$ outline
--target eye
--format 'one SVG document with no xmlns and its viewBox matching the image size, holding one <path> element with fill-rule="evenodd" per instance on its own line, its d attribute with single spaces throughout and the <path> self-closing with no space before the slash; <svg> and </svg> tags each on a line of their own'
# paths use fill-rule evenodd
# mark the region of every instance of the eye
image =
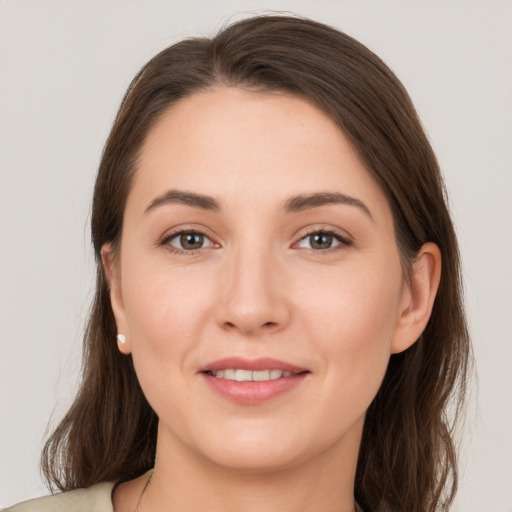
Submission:
<svg viewBox="0 0 512 512">
<path fill-rule="evenodd" d="M 213 242 L 208 237 L 202 233 L 194 231 L 182 231 L 172 235 L 163 241 L 164 243 L 182 252 L 194 251 L 213 246 Z"/>
<path fill-rule="evenodd" d="M 311 233 L 301 239 L 296 245 L 297 247 L 321 251 L 329 250 L 341 245 L 350 245 L 348 240 L 335 233 L 326 231 L 316 231 L 318 232 Z"/>
</svg>

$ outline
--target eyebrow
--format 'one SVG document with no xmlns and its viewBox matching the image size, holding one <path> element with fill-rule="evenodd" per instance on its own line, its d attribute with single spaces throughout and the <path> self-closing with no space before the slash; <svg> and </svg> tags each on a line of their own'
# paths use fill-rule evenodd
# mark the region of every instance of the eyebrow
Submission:
<svg viewBox="0 0 512 512">
<path fill-rule="evenodd" d="M 292 213 L 320 207 L 332 204 L 340 204 L 357 207 L 369 217 L 373 220 L 370 210 L 361 200 L 341 193 L 325 192 L 298 195 L 288 199 L 284 204 L 285 211 Z M 146 213 L 158 207 L 170 204 L 184 204 L 189 206 L 211 211 L 217 212 L 221 210 L 221 205 L 216 199 L 210 196 L 192 192 L 182 191 L 172 189 L 156 197 L 145 210 Z"/>
<path fill-rule="evenodd" d="M 287 212 L 298 212 L 313 208 L 316 208 L 332 204 L 341 204 L 351 206 L 358 208 L 373 220 L 373 218 L 369 209 L 361 200 L 341 193 L 324 192 L 294 196 L 285 202 L 284 207 Z"/>
<path fill-rule="evenodd" d="M 175 190 L 170 190 L 154 198 L 153 200 L 145 210 L 146 213 L 160 206 L 171 204 L 183 204 L 205 210 L 214 211 L 219 211 L 221 208 L 219 202 L 211 196 L 190 192 Z"/>
</svg>

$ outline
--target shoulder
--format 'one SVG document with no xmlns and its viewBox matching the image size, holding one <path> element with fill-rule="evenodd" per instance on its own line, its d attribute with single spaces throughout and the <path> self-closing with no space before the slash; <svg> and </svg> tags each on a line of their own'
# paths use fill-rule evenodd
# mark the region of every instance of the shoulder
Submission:
<svg viewBox="0 0 512 512">
<path fill-rule="evenodd" d="M 113 482 L 103 482 L 90 487 L 86 489 L 79 489 L 34 499 L 26 501 L 2 510 L 1 512 L 114 512 L 111 497 L 113 486 Z"/>
</svg>

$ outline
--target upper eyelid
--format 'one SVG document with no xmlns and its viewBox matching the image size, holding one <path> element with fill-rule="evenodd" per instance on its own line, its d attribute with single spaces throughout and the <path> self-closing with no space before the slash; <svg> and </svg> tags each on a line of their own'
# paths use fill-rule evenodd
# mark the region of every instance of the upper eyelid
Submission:
<svg viewBox="0 0 512 512">
<path fill-rule="evenodd" d="M 197 254 L 205 250 L 219 245 L 211 237 L 201 231 L 192 229 L 179 229 L 175 231 L 163 236 L 157 246 L 163 247 L 176 254 L 187 255 L 189 256 Z M 184 234 L 185 233 L 189 233 L 196 234 L 200 235 L 209 240 L 210 244 L 205 247 L 201 247 L 196 249 L 187 249 L 174 246 L 171 242 L 175 239 Z"/>
<path fill-rule="evenodd" d="M 213 242 L 212 237 L 203 232 L 196 230 L 180 230 L 178 231 L 169 233 L 169 234 L 163 237 L 163 241 L 166 241 L 171 240 L 180 236 L 184 234 L 195 234 L 200 235 L 209 240 Z"/>
<path fill-rule="evenodd" d="M 202 231 L 195 229 L 179 229 L 175 231 L 171 231 L 163 235 L 162 238 L 164 240 L 175 238 L 176 236 L 181 235 L 185 233 L 199 234 L 204 236 L 210 238 L 207 234 Z"/>
<path fill-rule="evenodd" d="M 314 235 L 319 234 L 323 234 L 327 235 L 331 237 L 340 245 L 349 246 L 347 245 L 352 245 L 352 241 L 346 237 L 340 235 L 334 232 L 320 231 L 322 232 L 313 232 L 300 238 L 300 239 L 292 245 L 295 246 Z M 333 247 L 331 248 L 337 247 L 337 245 Z M 318 249 L 313 249 L 316 250 Z"/>
<path fill-rule="evenodd" d="M 315 229 L 302 236 L 289 247 L 293 250 L 306 251 L 305 254 L 323 255 L 324 256 L 339 254 L 353 247 L 354 241 L 351 237 L 342 235 L 335 230 L 321 229 Z M 318 233 L 328 234 L 337 240 L 337 244 L 327 248 L 320 249 L 312 247 L 297 247 L 301 242 L 311 236 Z"/>
<path fill-rule="evenodd" d="M 330 226 L 307 226 L 298 232 L 296 236 L 298 241 L 304 238 L 313 234 L 320 233 L 326 233 L 338 237 L 343 240 L 355 241 L 355 239 L 350 233 L 344 230 Z"/>
<path fill-rule="evenodd" d="M 210 230 L 203 226 L 192 225 L 179 226 L 170 229 L 166 231 L 160 238 L 158 243 L 164 243 L 169 240 L 174 238 L 179 235 L 185 233 L 193 233 L 203 235 L 214 243 L 219 243 L 215 240 L 219 238 L 212 234 Z"/>
<path fill-rule="evenodd" d="M 352 243 L 356 240 L 350 233 L 345 230 L 331 226 L 319 224 L 321 225 L 314 225 L 306 226 L 296 231 L 291 244 L 293 246 L 301 240 L 311 235 L 318 233 L 326 233 L 338 238 L 342 242 L 348 242 Z M 217 236 L 211 233 L 211 230 L 204 226 L 191 224 L 192 225 L 178 226 L 165 232 L 165 233 L 160 239 L 159 244 L 164 244 L 183 233 L 195 233 L 203 235 L 216 245 L 223 245 L 223 241 Z"/>
</svg>

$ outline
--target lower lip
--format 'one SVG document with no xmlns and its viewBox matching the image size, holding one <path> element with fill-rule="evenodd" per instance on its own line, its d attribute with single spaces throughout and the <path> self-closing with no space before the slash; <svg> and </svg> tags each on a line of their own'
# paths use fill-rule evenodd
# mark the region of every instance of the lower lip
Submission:
<svg viewBox="0 0 512 512">
<path fill-rule="evenodd" d="M 309 373 L 306 372 L 287 377 L 265 381 L 248 381 L 242 382 L 215 377 L 205 373 L 201 374 L 213 390 L 225 398 L 231 401 L 239 404 L 256 405 L 272 399 L 293 389 L 299 385 Z"/>
</svg>

